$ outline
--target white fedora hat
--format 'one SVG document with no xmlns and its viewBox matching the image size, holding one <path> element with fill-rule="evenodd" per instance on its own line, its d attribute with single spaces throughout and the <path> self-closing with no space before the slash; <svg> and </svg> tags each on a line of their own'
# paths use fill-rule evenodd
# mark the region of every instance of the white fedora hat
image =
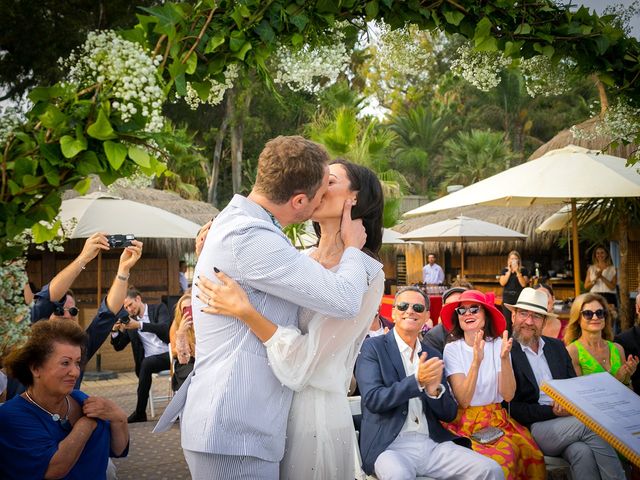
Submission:
<svg viewBox="0 0 640 480">
<path fill-rule="evenodd" d="M 526 286 L 521 292 L 515 304 L 504 304 L 510 311 L 515 313 L 515 309 L 525 310 L 540 314 L 547 317 L 556 318 L 556 314 L 547 311 L 547 305 L 548 297 L 543 291 L 534 289 Z"/>
</svg>

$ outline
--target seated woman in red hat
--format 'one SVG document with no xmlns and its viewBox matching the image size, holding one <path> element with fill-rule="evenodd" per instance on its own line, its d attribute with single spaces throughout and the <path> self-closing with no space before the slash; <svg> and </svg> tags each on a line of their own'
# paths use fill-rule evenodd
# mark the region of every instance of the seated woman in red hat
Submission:
<svg viewBox="0 0 640 480">
<path fill-rule="evenodd" d="M 445 426 L 456 435 L 470 437 L 475 450 L 495 460 L 502 466 L 506 479 L 545 478 L 545 468 L 543 455 L 528 430 L 511 418 L 501 405 L 502 400 L 509 402 L 514 396 L 516 385 L 510 357 L 512 341 L 507 335 L 505 317 L 481 291 L 470 290 L 462 293 L 458 300 L 443 307 L 441 317 L 444 326 L 450 333 L 444 352 L 445 372 L 459 406 L 456 419 Z"/>
</svg>

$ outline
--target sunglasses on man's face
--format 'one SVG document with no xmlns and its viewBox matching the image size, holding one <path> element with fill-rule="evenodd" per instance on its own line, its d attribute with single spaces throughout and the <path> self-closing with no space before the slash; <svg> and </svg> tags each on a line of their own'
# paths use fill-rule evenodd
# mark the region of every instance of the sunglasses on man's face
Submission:
<svg viewBox="0 0 640 480">
<path fill-rule="evenodd" d="M 591 320 L 594 316 L 594 315 L 599 319 L 603 319 L 605 315 L 605 311 L 602 309 L 598 309 L 594 311 L 590 310 L 582 310 L 581 313 L 584 319 L 589 320 Z"/>
<path fill-rule="evenodd" d="M 476 314 L 480 311 L 481 307 L 477 305 L 472 305 L 468 307 L 466 307 L 460 306 L 455 309 L 456 313 L 461 316 L 466 314 L 468 312 L 472 314 Z"/>
<path fill-rule="evenodd" d="M 395 305 L 396 309 L 400 311 L 407 311 L 410 306 L 412 307 L 413 311 L 417 313 L 421 313 L 425 311 L 426 308 L 425 305 L 416 303 L 412 304 L 411 304 L 407 302 L 400 302 Z"/>
<path fill-rule="evenodd" d="M 78 315 L 79 311 L 77 307 L 65 307 L 63 308 L 57 308 L 54 313 L 58 316 L 64 316 L 64 312 L 67 311 L 69 312 L 70 316 L 74 317 Z"/>
</svg>

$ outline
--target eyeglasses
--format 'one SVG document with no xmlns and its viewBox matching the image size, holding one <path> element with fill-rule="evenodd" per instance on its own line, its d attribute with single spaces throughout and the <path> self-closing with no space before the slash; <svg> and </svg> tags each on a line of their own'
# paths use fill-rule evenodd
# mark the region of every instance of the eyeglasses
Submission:
<svg viewBox="0 0 640 480">
<path fill-rule="evenodd" d="M 68 311 L 70 315 L 74 317 L 78 315 L 79 311 L 80 310 L 76 307 L 68 307 L 60 308 L 60 307 L 55 309 L 54 313 L 58 316 L 64 316 L 64 311 Z"/>
<path fill-rule="evenodd" d="M 603 319 L 605 316 L 605 311 L 602 309 L 597 309 L 596 311 L 588 310 L 582 310 L 581 313 L 583 317 L 587 320 L 591 320 L 594 316 L 594 315 L 599 319 Z"/>
<path fill-rule="evenodd" d="M 395 305 L 396 309 L 400 311 L 407 311 L 410 306 L 412 307 L 413 311 L 417 313 L 421 313 L 425 311 L 426 309 L 425 305 L 417 303 L 411 304 L 407 302 L 400 302 Z"/>
<path fill-rule="evenodd" d="M 468 312 L 472 314 L 477 314 L 481 309 L 482 308 L 478 305 L 472 305 L 468 307 L 466 307 L 460 306 L 455 309 L 456 313 L 461 316 L 466 314 Z"/>
<path fill-rule="evenodd" d="M 532 320 L 536 321 L 540 321 L 544 320 L 544 315 L 530 311 L 524 310 L 518 310 L 517 315 L 517 316 L 523 320 L 524 320 L 530 317 Z"/>
</svg>

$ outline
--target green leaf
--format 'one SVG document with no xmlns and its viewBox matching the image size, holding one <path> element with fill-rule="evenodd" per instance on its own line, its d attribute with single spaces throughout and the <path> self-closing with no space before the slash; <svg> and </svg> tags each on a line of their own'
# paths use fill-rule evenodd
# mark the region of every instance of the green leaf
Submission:
<svg viewBox="0 0 640 480">
<path fill-rule="evenodd" d="M 31 175 L 24 175 L 22 178 L 22 184 L 26 187 L 31 187 L 39 184 L 41 180 L 41 177 L 39 177 Z"/>
<path fill-rule="evenodd" d="M 309 23 L 309 19 L 306 15 L 300 14 L 299 15 L 295 15 L 290 17 L 290 22 L 297 27 L 298 31 L 302 32 L 305 28 L 308 23 Z"/>
<path fill-rule="evenodd" d="M 35 223 L 31 228 L 34 242 L 38 244 L 53 240 L 56 236 L 58 232 L 61 227 L 61 223 L 59 219 L 50 227 L 47 226 L 39 222 Z"/>
<path fill-rule="evenodd" d="M 197 56 L 194 51 L 189 57 L 186 62 L 186 73 L 188 74 L 192 74 L 196 71 L 197 65 Z"/>
<path fill-rule="evenodd" d="M 22 189 L 23 188 L 14 181 L 10 179 L 9 178 L 7 183 L 9 187 L 11 195 L 17 195 Z"/>
<path fill-rule="evenodd" d="M 77 159 L 77 173 L 82 176 L 88 176 L 99 172 L 105 169 L 101 164 L 95 152 L 91 151 L 86 151 L 81 153 Z"/>
<path fill-rule="evenodd" d="M 531 31 L 531 27 L 528 23 L 524 23 L 519 25 L 518 26 L 514 32 L 514 34 L 519 35 L 526 35 L 530 33 Z"/>
<path fill-rule="evenodd" d="M 103 148 L 109 163 L 114 170 L 118 170 L 121 166 L 126 158 L 127 154 L 127 147 L 126 147 L 120 143 L 109 141 L 105 141 L 103 144 Z"/>
<path fill-rule="evenodd" d="M 76 156 L 80 151 L 86 150 L 87 146 L 87 142 L 86 138 L 82 137 L 79 140 L 69 135 L 66 135 L 60 138 L 60 147 L 63 154 L 65 158 L 72 158 Z"/>
<path fill-rule="evenodd" d="M 158 161 L 155 167 L 155 174 L 158 178 L 159 177 L 164 174 L 164 172 L 168 171 L 167 168 L 167 166 L 163 163 L 159 161 Z"/>
<path fill-rule="evenodd" d="M 273 43 L 275 39 L 275 33 L 269 22 L 264 19 L 253 29 L 259 36 L 261 40 L 265 43 Z"/>
<path fill-rule="evenodd" d="M 216 48 L 225 43 L 225 36 L 223 35 L 217 34 L 210 38 L 206 45 L 204 53 L 207 54 L 212 52 L 216 50 Z"/>
<path fill-rule="evenodd" d="M 252 47 L 251 43 L 247 41 L 238 52 L 234 53 L 233 56 L 241 60 L 244 60 L 246 54 Z"/>
<path fill-rule="evenodd" d="M 524 43 L 524 41 L 520 41 L 514 42 L 508 41 L 505 43 L 504 54 L 507 57 L 518 56 Z"/>
<path fill-rule="evenodd" d="M 145 168 L 149 168 L 151 164 L 150 157 L 148 153 L 144 150 L 136 146 L 130 146 L 128 150 L 128 154 L 131 159 L 138 165 Z"/>
<path fill-rule="evenodd" d="M 552 58 L 555 52 L 555 48 L 553 46 L 549 45 L 545 46 L 544 46 L 542 50 L 543 55 L 549 58 Z"/>
<path fill-rule="evenodd" d="M 484 38 L 475 40 L 475 49 L 479 51 L 497 51 L 497 40 L 493 37 L 486 37 Z"/>
<path fill-rule="evenodd" d="M 239 52 L 244 45 L 246 40 L 245 37 L 244 32 L 238 31 L 233 31 L 230 36 L 230 40 L 229 47 L 232 52 Z"/>
<path fill-rule="evenodd" d="M 86 194 L 88 191 L 90 187 L 91 183 L 91 179 L 92 178 L 88 177 L 79 181 L 75 184 L 73 188 L 82 195 Z"/>
<path fill-rule="evenodd" d="M 37 170 L 38 162 L 30 157 L 18 157 L 14 163 L 13 174 L 13 178 L 19 178 L 25 175 L 35 175 Z"/>
<path fill-rule="evenodd" d="M 107 140 L 117 138 L 117 136 L 114 131 L 108 118 L 103 109 L 101 108 L 98 112 L 98 116 L 96 122 L 88 127 L 87 132 L 91 137 L 100 140 Z"/>
<path fill-rule="evenodd" d="M 488 17 L 484 17 L 478 23 L 475 30 L 474 36 L 474 40 L 478 40 L 483 41 L 486 37 L 491 36 L 491 30 L 492 24 Z"/>
<path fill-rule="evenodd" d="M 615 86 L 615 82 L 614 78 L 610 75 L 606 73 L 598 73 L 598 77 L 604 84 L 608 86 L 613 87 Z"/>
<path fill-rule="evenodd" d="M 31 91 L 28 96 L 31 101 L 35 103 L 47 100 L 51 98 L 55 98 L 60 96 L 64 93 L 64 89 L 59 85 L 55 85 L 50 87 L 37 87 L 32 90 Z"/>
<path fill-rule="evenodd" d="M 54 129 L 58 127 L 65 122 L 67 118 L 65 114 L 60 111 L 55 105 L 49 104 L 46 109 L 45 112 L 38 117 L 42 123 L 46 128 Z"/>
<path fill-rule="evenodd" d="M 605 53 L 608 48 L 610 43 L 608 38 L 606 36 L 602 35 L 595 38 L 594 40 L 596 48 L 596 50 L 599 55 L 603 55 Z"/>
<path fill-rule="evenodd" d="M 455 10 L 451 10 L 453 11 L 444 11 L 443 14 L 447 22 L 455 26 L 458 26 L 465 16 L 462 12 Z"/>
<path fill-rule="evenodd" d="M 294 33 L 291 38 L 291 41 L 292 45 L 297 47 L 298 46 L 302 45 L 304 41 L 304 37 L 300 34 L 298 33 Z"/>
</svg>

